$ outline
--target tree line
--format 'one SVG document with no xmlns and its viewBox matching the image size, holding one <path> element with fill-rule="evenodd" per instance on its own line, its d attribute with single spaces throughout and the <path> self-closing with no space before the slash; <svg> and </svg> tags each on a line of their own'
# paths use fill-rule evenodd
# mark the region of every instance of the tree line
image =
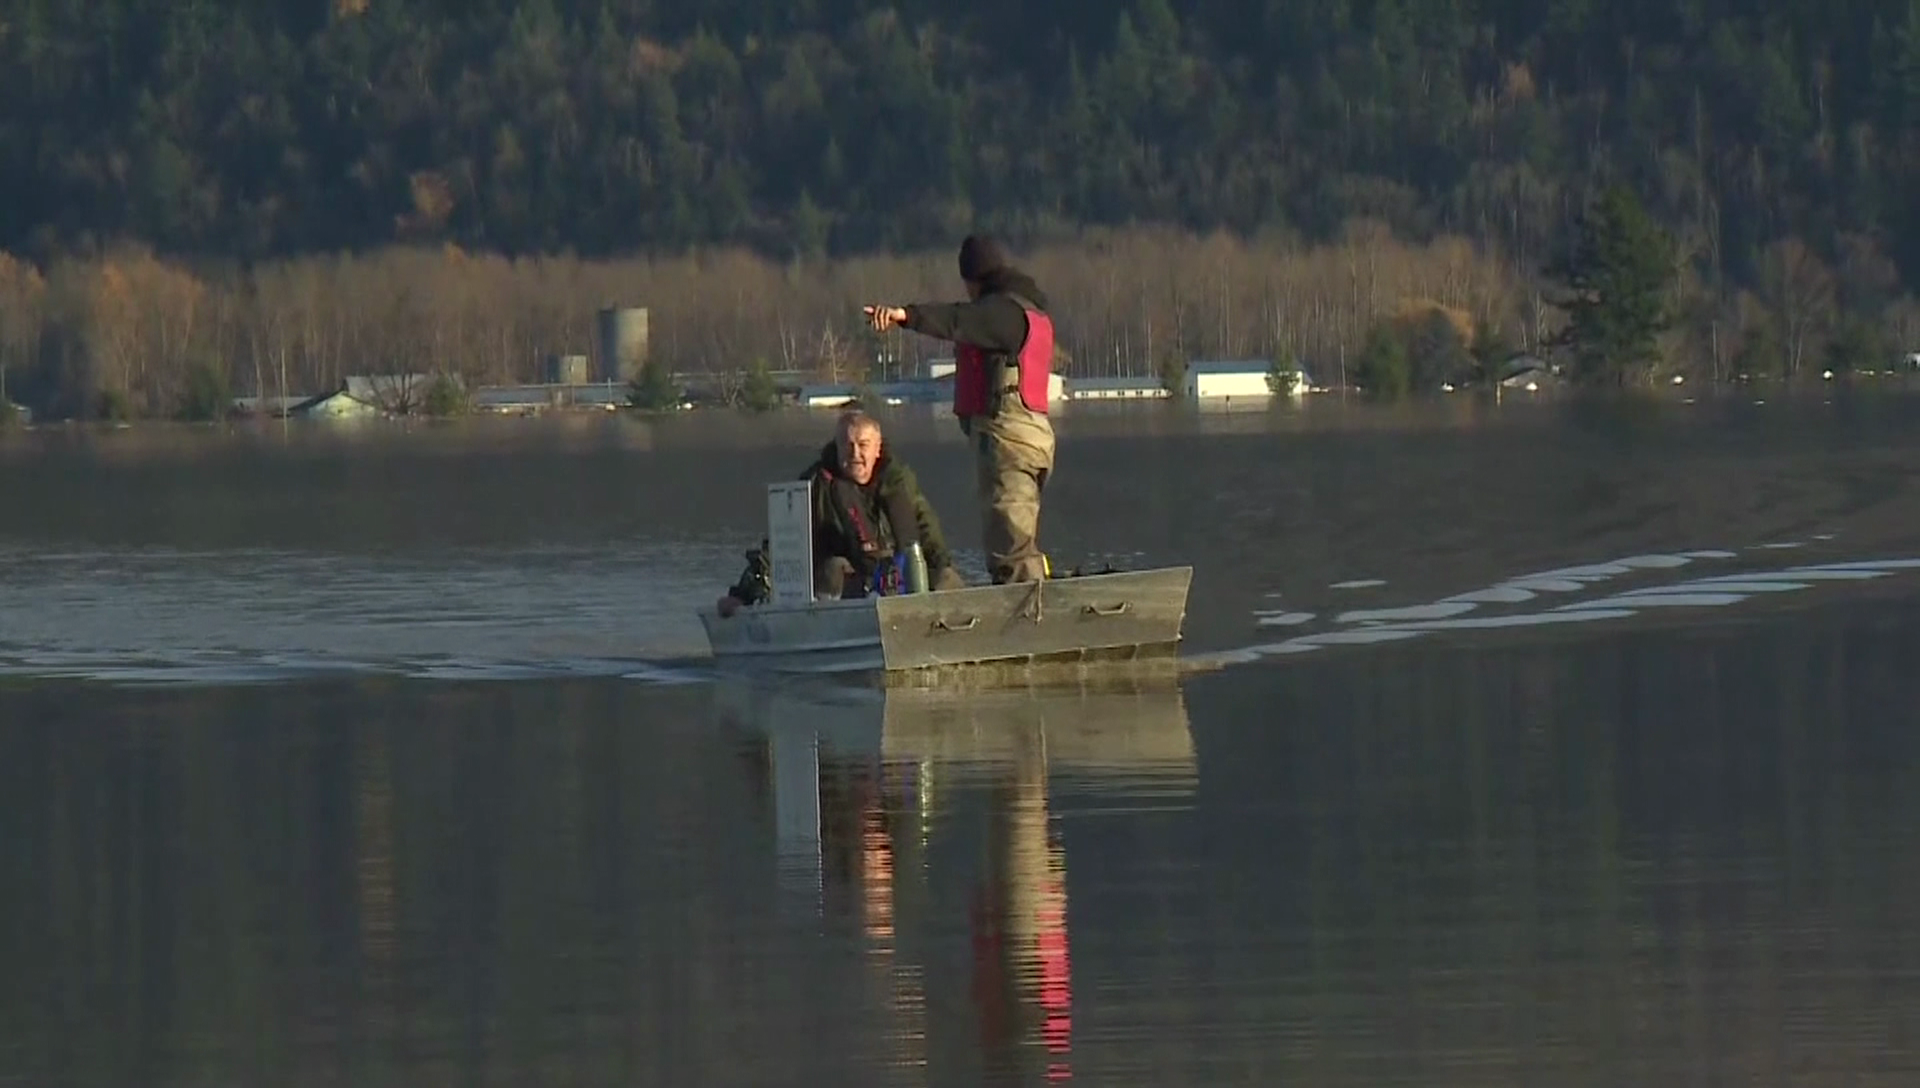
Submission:
<svg viewBox="0 0 1920 1088">
<path fill-rule="evenodd" d="M 507 258 L 442 247 L 291 259 L 248 269 L 197 268 L 136 250 L 56 263 L 45 275 L 28 262 L 0 257 L 0 366 L 9 396 L 49 416 L 203 416 L 221 406 L 226 389 L 278 396 L 331 391 L 350 374 L 409 372 L 456 375 L 468 384 L 539 381 L 552 354 L 586 354 L 599 370 L 594 316 L 602 306 L 649 306 L 651 374 L 718 373 L 745 383 L 751 370 L 797 371 L 821 382 L 876 382 L 915 372 L 950 348 L 919 336 L 871 333 L 859 308 L 874 299 L 936 300 L 960 297 L 952 252 L 945 248 L 910 255 L 779 261 L 738 249 L 671 257 L 597 261 L 568 257 Z M 1518 345 L 1538 341 L 1552 321 L 1549 310 L 1508 264 L 1455 237 L 1415 246 L 1364 224 L 1342 240 L 1311 248 L 1138 227 L 1021 254 L 1061 315 L 1061 367 L 1067 374 L 1155 374 L 1171 360 L 1214 357 L 1306 359 L 1316 381 L 1339 382 L 1347 353 L 1378 315 L 1436 307 L 1502 326 Z"/>
<path fill-rule="evenodd" d="M 1392 241 L 1381 260 L 1463 243 L 1517 286 L 1512 311 L 1570 281 L 1543 275 L 1578 246 L 1585 214 L 1610 187 L 1627 190 L 1673 247 L 1663 334 L 1676 364 L 1708 373 L 1797 372 L 1828 356 L 1876 358 L 1910 346 L 1911 293 L 1920 264 L 1920 0 L 1862 0 L 1287 0 L 1135 0 L 1122 7 L 977 4 L 618 0 L 335 0 L 327 5 L 221 0 L 31 0 L 0 23 L 0 241 L 54 299 L 81 270 L 140 267 L 126 247 L 194 280 L 233 314 L 328 268 L 428 265 L 448 246 L 482 267 L 576 269 L 585 280 L 624 268 L 758 261 L 773 270 L 950 251 L 966 230 L 994 230 L 1034 254 L 1079 246 L 1097 267 L 1101 246 L 1079 238 L 1179 232 L 1196 252 L 1224 232 L 1245 252 L 1321 260 L 1368 237 Z M 49 408 L 118 395 L 134 410 L 160 411 L 188 373 L 168 360 L 77 359 L 75 329 L 14 316 L 7 335 L 63 345 L 28 389 Z M 265 363 L 242 350 L 188 348 L 170 331 L 166 349 L 248 388 Z M 479 272 L 458 272 L 373 301 L 381 312 L 441 307 Z M 439 351 L 470 331 L 399 331 L 362 363 Z M 125 285 L 149 309 L 179 285 L 148 269 Z M 616 293 L 669 319 L 668 305 L 631 280 Z M 461 360 L 462 369 L 527 366 L 524 353 Z M 763 295 L 740 323 L 780 324 Z M 1366 329 L 1340 340 L 1340 353 L 1361 352 Z M 555 328 L 552 313 L 522 317 L 527 327 Z M 1506 313 L 1517 338 L 1539 322 Z"/>
</svg>

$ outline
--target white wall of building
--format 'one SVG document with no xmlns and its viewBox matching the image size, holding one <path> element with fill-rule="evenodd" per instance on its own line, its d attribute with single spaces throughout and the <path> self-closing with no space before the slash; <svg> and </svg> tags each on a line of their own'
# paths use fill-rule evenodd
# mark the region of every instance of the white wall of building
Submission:
<svg viewBox="0 0 1920 1088">
<path fill-rule="evenodd" d="M 1210 371 L 1196 372 L 1190 371 L 1185 378 L 1185 394 L 1194 399 L 1271 397 L 1266 372 Z"/>
</svg>

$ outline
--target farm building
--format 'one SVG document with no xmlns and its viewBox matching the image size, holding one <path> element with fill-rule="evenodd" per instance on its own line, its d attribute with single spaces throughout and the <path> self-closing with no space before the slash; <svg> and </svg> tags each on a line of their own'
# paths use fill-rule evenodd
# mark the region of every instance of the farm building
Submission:
<svg viewBox="0 0 1920 1088">
<path fill-rule="evenodd" d="M 1169 397 L 1170 393 L 1160 379 L 1154 376 L 1087 377 L 1074 376 L 1065 381 L 1066 398 L 1071 400 L 1092 399 L 1136 399 Z"/>
<path fill-rule="evenodd" d="M 247 416 L 270 416 L 276 418 L 286 417 L 295 409 L 313 400 L 309 394 L 271 395 L 235 396 L 232 400 L 232 408 L 236 413 Z"/>
<path fill-rule="evenodd" d="M 629 389 L 625 383 L 600 382 L 596 383 L 557 383 L 482 387 L 473 392 L 473 405 L 476 410 L 506 413 L 524 413 L 556 408 L 587 407 L 605 410 L 616 410 L 627 406 Z"/>
<path fill-rule="evenodd" d="M 857 387 L 850 384 L 842 384 L 803 385 L 798 394 L 798 403 L 804 407 L 817 408 L 821 407 L 834 408 L 845 406 L 857 397 Z"/>
<path fill-rule="evenodd" d="M 336 418 L 390 414 L 406 414 L 419 409 L 439 379 L 436 375 L 424 373 L 402 374 L 352 375 L 344 378 L 334 390 L 306 400 L 286 410 L 289 415 L 312 418 Z M 448 379 L 458 383 L 458 377 L 449 375 Z"/>
<path fill-rule="evenodd" d="M 1198 400 L 1241 399 L 1270 399 L 1274 394 L 1268 380 L 1273 363 L 1265 359 L 1223 361 L 1194 361 L 1188 364 L 1183 381 L 1183 392 L 1188 399 Z M 1290 395 L 1302 395 L 1316 389 L 1305 369 L 1295 367 L 1292 371 L 1294 381 Z"/>
<path fill-rule="evenodd" d="M 1184 395 L 1190 399 L 1198 400 L 1228 398 L 1270 398 L 1272 393 L 1266 380 L 1271 361 L 1255 359 L 1228 361 L 1195 361 L 1188 364 L 1184 378 Z"/>
<path fill-rule="evenodd" d="M 1536 392 L 1541 388 L 1556 384 L 1558 376 L 1552 367 L 1540 358 L 1529 355 L 1518 355 L 1508 360 L 1501 368 L 1499 383 L 1503 388 L 1524 390 L 1528 392 Z"/>
<path fill-rule="evenodd" d="M 814 408 L 842 408 L 865 396 L 868 407 L 876 404 L 897 405 L 908 403 L 934 403 L 950 399 L 950 387 L 930 380 L 918 379 L 896 382 L 872 383 L 865 387 L 846 383 L 802 386 L 798 398 L 800 406 Z"/>
</svg>

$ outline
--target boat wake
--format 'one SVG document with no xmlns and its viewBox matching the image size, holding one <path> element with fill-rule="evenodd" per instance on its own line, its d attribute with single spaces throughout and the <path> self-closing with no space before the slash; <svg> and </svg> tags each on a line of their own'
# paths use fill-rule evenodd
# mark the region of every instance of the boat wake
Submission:
<svg viewBox="0 0 1920 1088">
<path fill-rule="evenodd" d="M 252 550 L 194 552 L 151 548 L 57 552 L 0 548 L 0 676 L 92 680 L 129 684 L 258 684 L 358 675 L 461 681 L 612 677 L 652 683 L 697 683 L 709 678 L 694 609 L 712 596 L 709 569 L 721 564 L 712 554 L 655 545 L 617 549 L 442 553 L 431 556 L 356 556 Z"/>
<path fill-rule="evenodd" d="M 711 558 L 637 550 L 616 554 L 470 555 L 405 561 L 245 552 L 199 553 L 132 550 L 64 554 L 0 553 L 0 679 L 72 679 L 128 685 L 246 685 L 357 677 L 391 677 L 442 682 L 495 682 L 599 678 L 658 685 L 715 683 L 734 674 L 708 656 L 693 614 L 711 595 Z M 1333 591 L 1339 610 L 1274 600 L 1252 617 L 1255 627 L 1286 636 L 1223 650 L 1184 653 L 1181 671 L 1204 672 L 1341 647 L 1358 647 L 1463 632 L 1538 629 L 1625 622 L 1650 615 L 1720 614 L 1746 601 L 1791 599 L 1920 570 L 1918 558 L 1845 559 L 1784 565 L 1820 549 L 1798 541 L 1739 549 L 1646 554 L 1517 575 L 1471 591 L 1408 605 L 1376 600 L 1379 590 L 1347 583 Z"/>
<path fill-rule="evenodd" d="M 517 660 L 451 656 L 368 660 L 341 656 L 261 654 L 226 651 L 211 651 L 137 655 L 10 649 L 0 644 L 0 678 L 69 679 L 138 686 L 230 686 L 285 683 L 360 676 L 459 682 L 549 680 L 575 678 L 608 678 L 663 685 L 708 683 L 715 675 L 708 662 L 696 659 L 679 660 L 591 659 Z"/>
<path fill-rule="evenodd" d="M 1804 546 L 1800 541 L 1758 545 L 1743 552 L 1716 550 L 1634 555 L 1604 562 L 1545 570 L 1510 578 L 1484 588 L 1417 605 L 1343 610 L 1322 626 L 1285 639 L 1195 656 L 1194 668 L 1220 668 L 1335 647 L 1397 642 L 1443 633 L 1536 628 L 1630 620 L 1657 611 L 1723 608 L 1771 595 L 1789 594 L 1841 583 L 1857 583 L 1889 578 L 1902 572 L 1920 571 L 1920 558 L 1895 557 L 1744 569 L 1677 581 L 1650 581 L 1594 597 L 1587 594 L 1613 580 L 1682 569 L 1697 563 L 1736 561 L 1756 555 L 1775 555 Z M 1254 613 L 1257 626 L 1304 628 L 1320 619 L 1314 612 L 1274 608 Z"/>
</svg>

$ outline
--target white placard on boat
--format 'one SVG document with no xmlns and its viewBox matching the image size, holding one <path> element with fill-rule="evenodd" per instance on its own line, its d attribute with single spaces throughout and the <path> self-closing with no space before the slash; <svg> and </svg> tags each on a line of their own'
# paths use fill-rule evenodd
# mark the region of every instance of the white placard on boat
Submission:
<svg viewBox="0 0 1920 1088">
<path fill-rule="evenodd" d="M 813 601 L 813 583 L 811 481 L 795 480 L 768 484 L 768 531 L 773 601 L 780 604 L 807 604 Z"/>
</svg>

